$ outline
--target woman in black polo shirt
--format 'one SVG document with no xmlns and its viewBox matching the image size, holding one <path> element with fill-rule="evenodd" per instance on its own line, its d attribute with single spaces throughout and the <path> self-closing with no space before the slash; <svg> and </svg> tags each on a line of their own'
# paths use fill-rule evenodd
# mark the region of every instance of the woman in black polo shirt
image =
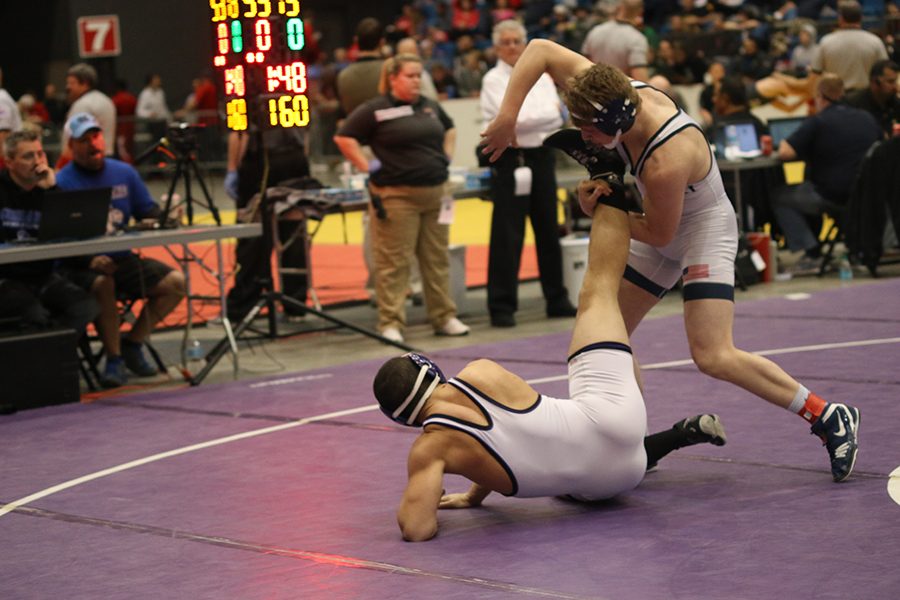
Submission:
<svg viewBox="0 0 900 600">
<path fill-rule="evenodd" d="M 456 307 L 449 293 L 449 225 L 439 222 L 448 170 L 455 143 L 454 123 L 436 101 L 420 96 L 422 64 L 418 56 L 401 54 L 386 61 L 382 70 L 381 89 L 387 92 L 360 105 L 346 119 L 334 139 L 344 156 L 361 172 L 370 173 L 369 192 L 380 198 L 385 213 L 381 219 L 370 206 L 370 228 L 376 272 L 376 294 L 378 309 L 378 328 L 382 335 L 395 341 L 403 341 L 402 330 L 406 323 L 405 304 L 411 257 L 415 254 L 419 260 L 428 317 L 437 335 L 466 335 L 470 329 L 456 318 Z M 378 161 L 369 162 L 361 150 L 361 145 L 369 145 Z"/>
</svg>

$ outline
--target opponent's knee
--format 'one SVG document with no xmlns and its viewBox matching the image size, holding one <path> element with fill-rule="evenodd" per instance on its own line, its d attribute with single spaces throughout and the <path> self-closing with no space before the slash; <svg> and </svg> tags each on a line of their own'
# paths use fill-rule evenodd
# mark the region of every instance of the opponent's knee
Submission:
<svg viewBox="0 0 900 600">
<path fill-rule="evenodd" d="M 706 348 L 692 348 L 691 352 L 692 358 L 700 371 L 705 374 L 717 379 L 727 379 L 728 374 L 733 365 L 733 354 L 726 349 Z"/>
</svg>

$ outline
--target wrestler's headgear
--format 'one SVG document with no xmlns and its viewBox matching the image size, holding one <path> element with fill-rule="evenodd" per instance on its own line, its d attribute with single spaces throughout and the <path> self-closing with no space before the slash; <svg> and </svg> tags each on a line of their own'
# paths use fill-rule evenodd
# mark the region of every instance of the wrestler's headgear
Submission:
<svg viewBox="0 0 900 600">
<path fill-rule="evenodd" d="M 383 413 L 394 421 L 403 425 L 412 426 L 425 403 L 439 384 L 446 382 L 446 378 L 438 366 L 432 361 L 426 357 L 416 353 L 409 353 L 402 356 L 401 359 L 409 359 L 417 368 L 416 378 L 404 397 L 400 394 L 391 399 L 378 396 L 379 404 Z"/>
<path fill-rule="evenodd" d="M 636 117 L 637 107 L 627 98 L 618 98 L 608 102 L 605 106 L 587 98 L 594 110 L 591 116 L 580 116 L 573 113 L 572 118 L 580 122 L 591 124 L 606 135 L 617 138 L 630 129 L 633 125 Z"/>
</svg>

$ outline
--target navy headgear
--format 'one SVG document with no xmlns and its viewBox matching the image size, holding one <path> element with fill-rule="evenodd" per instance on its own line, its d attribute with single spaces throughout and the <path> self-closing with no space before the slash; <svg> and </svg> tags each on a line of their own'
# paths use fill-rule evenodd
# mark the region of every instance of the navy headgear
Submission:
<svg viewBox="0 0 900 600">
<path fill-rule="evenodd" d="M 426 357 L 416 353 L 409 353 L 404 356 L 419 368 L 417 376 L 410 391 L 404 400 L 393 412 L 389 412 L 382 405 L 382 411 L 395 422 L 412 427 L 424 404 L 439 384 L 446 382 L 446 378 L 438 366 L 432 361 Z"/>
<path fill-rule="evenodd" d="M 594 108 L 593 116 L 587 117 L 572 114 L 573 118 L 579 121 L 592 124 L 604 134 L 614 137 L 628 131 L 635 121 L 637 108 L 628 98 L 617 98 L 604 106 L 592 100 L 587 100 Z"/>
</svg>

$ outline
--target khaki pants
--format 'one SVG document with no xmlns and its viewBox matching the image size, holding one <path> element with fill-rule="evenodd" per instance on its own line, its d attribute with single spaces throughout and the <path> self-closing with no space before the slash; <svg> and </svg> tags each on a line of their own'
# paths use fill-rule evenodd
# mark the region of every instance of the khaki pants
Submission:
<svg viewBox="0 0 900 600">
<path fill-rule="evenodd" d="M 387 217 L 379 220 L 370 207 L 369 221 L 376 273 L 375 287 L 378 312 L 378 329 L 383 330 L 388 327 L 395 327 L 402 330 L 406 323 L 405 306 L 412 256 L 418 257 L 422 281 L 422 289 L 429 321 L 436 330 L 456 315 L 456 307 L 449 292 L 449 226 L 437 224 L 444 190 L 444 185 L 423 187 L 415 186 L 392 186 L 380 187 L 372 185 L 371 192 L 380 195 Z"/>
</svg>

